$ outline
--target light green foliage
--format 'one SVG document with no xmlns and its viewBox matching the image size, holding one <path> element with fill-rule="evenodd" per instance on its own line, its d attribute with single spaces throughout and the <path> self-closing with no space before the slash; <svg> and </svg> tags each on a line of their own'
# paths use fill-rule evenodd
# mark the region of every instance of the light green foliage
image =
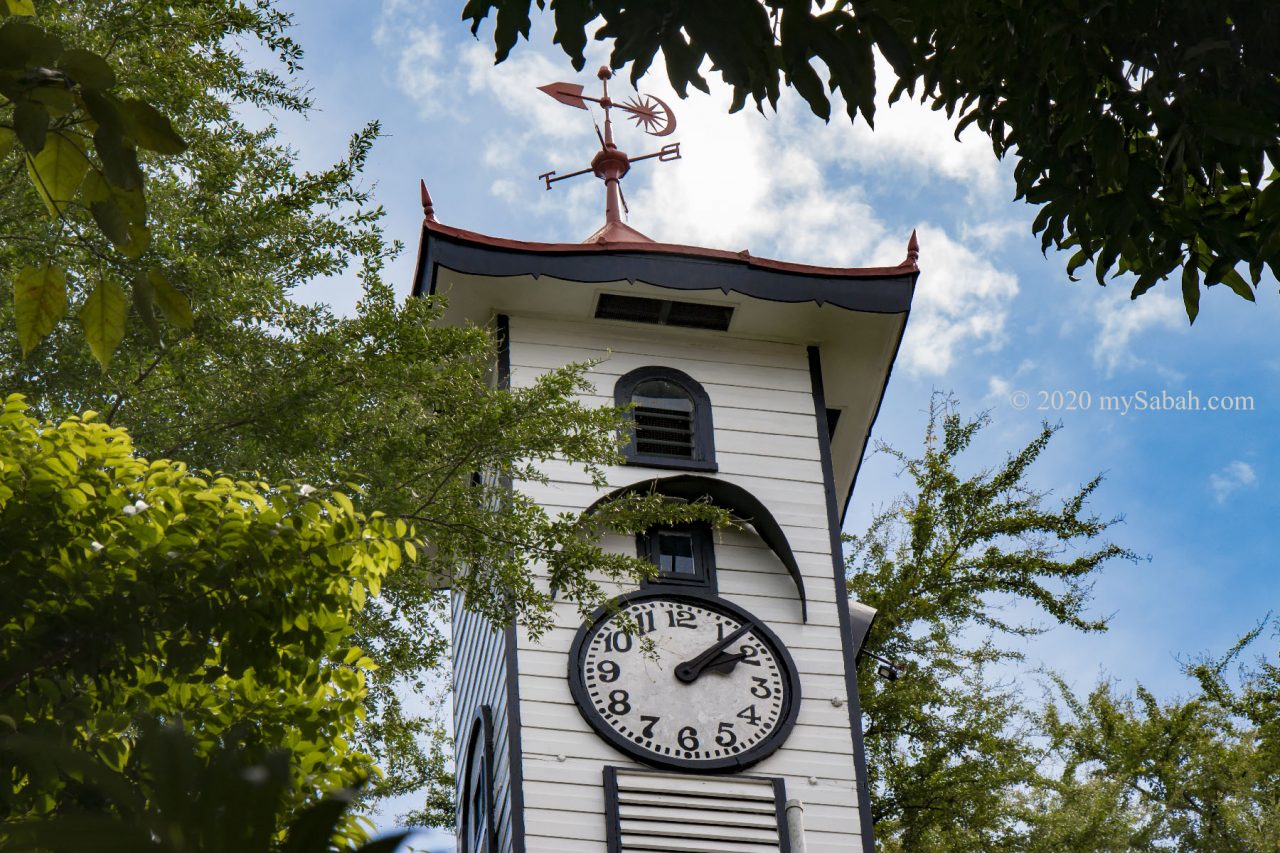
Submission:
<svg viewBox="0 0 1280 853">
<path fill-rule="evenodd" d="M 660 55 L 674 88 L 683 98 L 689 85 L 707 91 L 702 69 L 717 71 L 734 92 L 732 112 L 748 101 L 775 106 L 783 84 L 796 89 L 817 116 L 830 119 L 832 92 L 842 96 L 849 119 L 874 120 L 877 52 L 891 65 L 891 102 L 906 94 L 988 134 L 997 157 L 1012 156 L 1018 197 L 1041 207 L 1033 226 L 1045 248 L 1073 249 L 1068 274 L 1092 260 L 1100 285 L 1109 273 L 1135 275 L 1134 299 L 1183 267 L 1182 291 L 1189 318 L 1194 322 L 1202 286 L 1224 285 L 1251 302 L 1265 266 L 1280 275 L 1280 7 L 1266 0 L 1209 0 L 1180 4 L 1102 0 L 862 0 L 827 3 L 822 0 L 652 0 L 638 4 L 613 0 L 552 0 L 557 42 L 581 71 L 588 28 L 612 45 L 610 64 L 638 81 Z M 490 12 L 496 12 L 493 38 L 499 63 L 530 30 L 533 0 L 467 0 L 462 12 L 475 33 Z M 1235 269 L 1247 264 L 1250 282 Z"/>
<path fill-rule="evenodd" d="M 1050 426 L 996 469 L 964 476 L 958 471 L 964 455 L 988 420 L 963 418 L 950 398 L 934 395 L 922 454 L 917 456 L 881 447 L 900 461 L 912 490 L 876 517 L 868 532 L 852 541 L 847 564 L 850 594 L 880 611 L 866 642 L 867 650 L 909 667 L 895 683 L 877 679 L 875 666 L 865 660 L 859 674 L 873 815 L 881 848 L 892 852 L 1023 850 L 1026 812 L 1022 790 L 1036 782 L 1043 753 L 1029 736 L 1023 696 L 1016 683 L 1000 680 L 1001 664 L 1021 658 L 1007 639 L 1034 636 L 1046 628 L 1004 616 L 1036 607 L 1056 623 L 1084 630 L 1102 630 L 1103 622 L 1086 617 L 1090 584 L 1105 563 L 1133 556 L 1117 545 L 1098 542 L 1111 524 L 1086 514 L 1085 503 L 1101 481 L 1096 478 L 1060 503 L 1029 485 L 1030 468 L 1045 450 L 1055 430 Z"/>
<path fill-rule="evenodd" d="M 0 153 L 22 158 L 32 190 L 47 210 L 48 225 L 30 223 L 25 236 L 38 244 L 44 267 L 59 274 L 44 276 L 44 291 L 34 292 L 19 278 L 15 285 L 15 305 L 24 356 L 50 331 L 63 312 L 49 313 L 49 304 L 66 305 L 66 283 L 63 243 L 72 242 L 93 261 L 93 277 L 99 281 L 87 301 L 84 317 L 85 336 L 93 355 L 105 369 L 124 334 L 128 305 L 119 283 L 141 275 L 164 276 L 158 268 L 146 269 L 144 256 L 152 235 L 147 223 L 146 174 L 139 160 L 138 148 L 162 155 L 180 155 L 187 149 L 187 142 L 174 131 L 168 118 L 148 102 L 122 95 L 112 63 L 106 55 L 68 44 L 56 33 L 36 22 L 34 2 L 7 2 L 0 10 Z M 24 197 L 15 207 L 35 219 L 30 199 Z M 55 300 L 48 292 L 56 285 L 62 290 Z"/>
<path fill-rule="evenodd" d="M 1059 679 L 1054 679 L 1058 702 L 1047 707 L 1039 722 L 1059 773 L 1048 778 L 1035 822 L 1038 851 L 1075 850 L 1192 851 L 1208 853 L 1264 853 L 1280 846 L 1280 751 L 1276 737 L 1280 727 L 1280 669 L 1274 660 L 1258 660 L 1228 678 L 1228 669 L 1263 630 L 1260 625 L 1221 658 L 1197 661 L 1185 667 L 1196 689 L 1187 697 L 1162 701 L 1139 684 L 1131 694 L 1106 681 L 1081 698 Z"/>
<path fill-rule="evenodd" d="M 238 738 L 251 758 L 279 748 L 287 751 L 294 802 L 356 783 L 370 772 L 370 759 L 352 743 L 374 661 L 354 643 L 354 624 L 368 595 L 376 595 L 415 535 L 404 523 L 359 513 L 343 492 L 192 473 L 183 464 L 137 456 L 127 433 L 87 414 L 54 424 L 33 419 L 19 395 L 7 398 L 0 419 L 0 540 L 5 594 L 0 599 L 0 729 L 30 737 L 60 738 L 119 770 L 129 766 L 134 718 L 140 714 L 183 723 L 205 755 Z M 7 818 L 47 815 L 76 802 L 79 792 L 41 764 L 17 762 L 1 743 L 0 812 Z"/>
</svg>

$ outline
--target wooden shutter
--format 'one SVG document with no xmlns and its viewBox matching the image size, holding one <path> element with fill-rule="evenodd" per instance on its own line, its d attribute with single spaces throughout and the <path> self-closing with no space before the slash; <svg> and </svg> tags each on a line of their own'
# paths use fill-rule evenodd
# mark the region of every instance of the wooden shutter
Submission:
<svg viewBox="0 0 1280 853">
<path fill-rule="evenodd" d="M 785 826 L 785 798 L 782 779 L 738 776 L 727 777 L 666 773 L 614 767 L 604 768 L 609 853 L 791 853 Z"/>
</svg>

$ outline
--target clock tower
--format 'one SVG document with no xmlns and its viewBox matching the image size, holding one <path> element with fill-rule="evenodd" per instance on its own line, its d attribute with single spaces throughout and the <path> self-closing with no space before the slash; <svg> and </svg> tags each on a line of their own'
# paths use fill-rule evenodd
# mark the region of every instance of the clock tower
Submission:
<svg viewBox="0 0 1280 853">
<path fill-rule="evenodd" d="M 608 108 L 623 109 L 655 136 L 675 128 L 669 107 L 652 97 L 621 104 L 585 96 L 577 85 L 553 84 L 543 90 L 572 107 L 591 100 L 605 108 L 605 135 L 591 169 L 607 185 L 606 225 L 584 243 L 532 243 L 486 236 L 439 223 L 424 188 L 425 220 L 413 292 L 449 296 L 443 323 L 496 326 L 499 340 L 498 380 L 518 388 L 552 367 L 597 359 L 589 402 L 633 407 L 625 463 L 608 470 L 609 487 L 600 490 L 567 463 L 544 466 L 550 482 L 511 484 L 553 511 L 587 511 L 609 496 L 635 489 L 717 503 L 747 523 L 727 532 L 695 526 L 651 530 L 639 537 L 608 536 L 605 547 L 651 559 L 658 573 L 644 585 L 613 589 L 616 599 L 584 623 L 573 603 L 557 603 L 557 626 L 535 642 L 520 628 L 496 630 L 455 598 L 453 610 L 454 701 L 459 849 L 465 853 L 768 853 L 832 853 L 873 849 L 856 674 L 860 607 L 846 596 L 839 528 L 906 322 L 918 271 L 914 233 L 901 265 L 879 268 L 828 268 L 651 240 L 620 220 L 618 183 L 633 161 L 613 144 Z M 654 157 L 676 159 L 679 147 L 668 145 Z"/>
</svg>

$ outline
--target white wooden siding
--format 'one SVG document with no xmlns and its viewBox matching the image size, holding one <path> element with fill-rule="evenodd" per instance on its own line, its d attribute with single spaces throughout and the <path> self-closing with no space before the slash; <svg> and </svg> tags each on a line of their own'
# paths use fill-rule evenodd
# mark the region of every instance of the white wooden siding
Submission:
<svg viewBox="0 0 1280 853">
<path fill-rule="evenodd" d="M 833 581 L 827 514 L 806 350 L 801 346 L 679 330 L 561 321 L 515 315 L 509 319 L 513 387 L 526 387 L 546 371 L 568 363 L 602 360 L 588 373 L 594 389 L 580 399 L 587 405 L 611 405 L 616 378 L 638 366 L 661 365 L 682 370 L 701 383 L 711 399 L 719 477 L 744 487 L 765 504 L 785 531 L 804 579 L 810 619 L 803 624 L 795 585 L 785 568 L 750 528 L 718 532 L 715 547 L 720 595 L 764 619 L 788 647 L 800 673 L 803 699 L 795 728 L 779 752 L 747 771 L 754 775 L 784 778 L 787 797 L 804 801 L 807 849 L 812 853 L 843 853 L 860 848 L 855 775 L 837 607 L 846 606 Z M 523 630 L 518 633 L 518 683 L 521 708 L 526 841 L 528 853 L 603 853 L 605 846 L 603 766 L 639 767 L 590 730 L 572 702 L 567 683 L 567 653 L 582 619 L 574 605 L 556 605 L 557 626 L 534 643 Z M 541 466 L 550 483 L 517 483 L 517 488 L 551 510 L 580 511 L 603 495 L 580 469 L 553 461 Z M 621 465 L 607 470 L 610 489 L 679 472 Z M 606 547 L 634 554 L 634 541 L 612 536 Z"/>
</svg>

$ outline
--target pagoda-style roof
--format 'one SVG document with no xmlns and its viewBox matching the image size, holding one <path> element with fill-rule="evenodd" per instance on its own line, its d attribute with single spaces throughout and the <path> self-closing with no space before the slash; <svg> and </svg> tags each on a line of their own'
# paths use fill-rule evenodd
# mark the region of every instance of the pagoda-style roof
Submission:
<svg viewBox="0 0 1280 853">
<path fill-rule="evenodd" d="M 543 243 L 494 237 L 440 223 L 430 216 L 425 220 L 413 287 L 414 296 L 436 293 L 436 271 L 440 267 L 467 274 L 497 276 L 530 275 L 536 278 L 546 275 L 565 280 L 594 283 L 625 280 L 681 290 L 719 290 L 779 302 L 812 302 L 818 305 L 830 304 L 856 311 L 894 314 L 908 312 L 919 272 L 913 233 L 906 260 L 894 267 L 828 267 L 754 257 L 747 251 L 736 252 L 652 241 L 594 239 L 584 243 Z"/>
</svg>

